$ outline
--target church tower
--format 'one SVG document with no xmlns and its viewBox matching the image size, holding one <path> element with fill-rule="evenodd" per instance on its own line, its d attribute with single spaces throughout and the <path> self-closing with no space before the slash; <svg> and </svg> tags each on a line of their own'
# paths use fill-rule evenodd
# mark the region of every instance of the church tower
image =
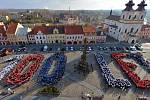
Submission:
<svg viewBox="0 0 150 100">
<path fill-rule="evenodd" d="M 135 11 L 134 18 L 133 16 L 134 20 L 136 20 L 141 21 L 143 24 L 144 20 L 144 17 L 145 19 L 146 13 L 145 6 L 147 6 L 147 4 L 145 4 L 145 0 L 143 0 L 143 2 L 142 0 L 140 4 L 138 4 L 138 7 Z"/>
<path fill-rule="evenodd" d="M 132 0 L 128 0 L 130 1 L 126 4 L 125 3 L 126 8 L 122 11 L 121 18 L 119 18 L 123 21 L 129 21 L 133 19 L 134 13 L 133 6 L 135 5 Z"/>
</svg>

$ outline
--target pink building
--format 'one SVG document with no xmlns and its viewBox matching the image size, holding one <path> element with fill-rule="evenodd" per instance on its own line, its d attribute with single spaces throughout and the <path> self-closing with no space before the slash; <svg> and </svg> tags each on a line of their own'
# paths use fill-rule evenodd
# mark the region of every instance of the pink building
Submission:
<svg viewBox="0 0 150 100">
<path fill-rule="evenodd" d="M 150 39 L 150 25 L 143 25 L 140 31 L 139 31 L 137 35 L 139 38 Z"/>
</svg>

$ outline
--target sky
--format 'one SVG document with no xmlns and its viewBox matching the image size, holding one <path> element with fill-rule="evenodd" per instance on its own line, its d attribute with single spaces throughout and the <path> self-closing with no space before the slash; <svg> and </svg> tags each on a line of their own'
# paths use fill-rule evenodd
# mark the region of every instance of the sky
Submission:
<svg viewBox="0 0 150 100">
<path fill-rule="evenodd" d="M 0 9 L 13 9 L 11 8 L 16 9 L 34 9 L 38 8 L 41 9 L 45 9 L 62 10 L 68 10 L 70 5 L 70 9 L 73 10 L 102 10 L 119 9 L 124 9 L 125 7 L 125 3 L 126 3 L 130 0 L 0 0 L 1 1 L 0 5 Z M 134 10 L 135 9 L 137 8 L 137 4 L 141 2 L 141 0 L 133 0 L 135 4 Z M 149 5 L 145 8 L 147 9 L 150 9 L 150 0 L 146 0 L 146 3 Z"/>
</svg>

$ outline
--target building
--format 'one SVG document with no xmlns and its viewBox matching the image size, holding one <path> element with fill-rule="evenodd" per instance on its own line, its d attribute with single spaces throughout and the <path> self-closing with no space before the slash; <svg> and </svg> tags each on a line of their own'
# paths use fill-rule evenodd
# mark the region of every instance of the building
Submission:
<svg viewBox="0 0 150 100">
<path fill-rule="evenodd" d="M 47 43 L 60 43 L 65 44 L 66 43 L 66 39 L 64 27 L 63 25 L 52 25 L 54 26 L 49 26 L 48 29 L 47 39 Z"/>
<path fill-rule="evenodd" d="M 18 23 L 10 23 L 8 26 L 6 33 L 7 37 L 8 44 L 13 44 L 11 45 L 17 44 L 17 39 L 16 32 L 18 25 Z"/>
<path fill-rule="evenodd" d="M 98 34 L 100 33 L 96 32 L 96 28 L 93 26 L 89 25 L 85 25 L 84 27 L 83 25 L 84 38 L 87 38 L 87 42 L 88 44 L 92 44 L 99 43 L 106 42 L 106 35 L 102 34 L 104 33 Z"/>
<path fill-rule="evenodd" d="M 0 22 L 0 45 L 6 45 L 7 43 L 6 28 L 4 24 L 2 23 L 4 22 Z"/>
<path fill-rule="evenodd" d="M 137 39 L 137 34 L 140 30 L 144 22 L 145 14 L 146 16 L 145 6 L 148 6 L 146 5 L 144 0 L 139 4 L 138 3 L 138 7 L 135 11 L 132 7 L 135 5 L 132 0 L 128 0 L 130 1 L 126 4 L 126 7 L 122 12 L 121 16 L 112 15 L 112 11 L 110 12 L 110 16 L 108 16 L 105 20 L 106 27 L 107 25 L 109 29 L 109 32 L 106 34 L 120 41 L 124 41 L 130 43 L 135 43 Z"/>
<path fill-rule="evenodd" d="M 82 27 L 83 29 L 84 34 L 84 38 L 88 39 L 87 40 L 87 43 L 92 44 L 92 43 L 96 43 L 96 28 L 90 25 L 86 25 Z"/>
<path fill-rule="evenodd" d="M 47 43 L 47 41 L 46 37 L 48 33 L 47 27 L 45 26 L 36 26 L 32 29 L 31 33 L 30 31 L 28 35 L 27 38 L 28 36 L 28 42 L 31 44 L 35 44 L 33 43 L 40 44 Z"/>
<path fill-rule="evenodd" d="M 26 28 L 22 25 L 19 23 L 10 23 L 8 26 L 6 33 L 7 37 L 8 44 L 24 44 L 28 43 L 27 36 L 28 31 L 27 33 L 28 28 Z"/>
<path fill-rule="evenodd" d="M 143 25 L 141 29 L 138 33 L 137 36 L 141 39 L 150 39 L 150 25 Z"/>
<path fill-rule="evenodd" d="M 81 25 L 68 25 L 64 26 L 65 30 L 66 40 L 66 44 L 82 44 L 83 42 L 84 37 L 84 33 Z"/>
<path fill-rule="evenodd" d="M 65 14 L 63 19 L 59 21 L 64 24 L 70 24 L 68 25 L 75 24 L 79 24 L 80 22 L 79 17 L 77 15 L 69 14 Z"/>
</svg>

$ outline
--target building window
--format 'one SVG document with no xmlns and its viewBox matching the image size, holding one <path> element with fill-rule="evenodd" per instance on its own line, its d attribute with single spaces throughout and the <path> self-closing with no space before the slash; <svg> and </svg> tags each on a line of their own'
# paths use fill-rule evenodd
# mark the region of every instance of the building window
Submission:
<svg viewBox="0 0 150 100">
<path fill-rule="evenodd" d="M 139 32 L 138 31 L 138 29 L 137 29 L 135 33 Z"/>
<path fill-rule="evenodd" d="M 70 38 L 71 40 L 71 35 Z"/>
<path fill-rule="evenodd" d="M 129 15 L 129 19 L 131 19 L 131 15 Z"/>
<path fill-rule="evenodd" d="M 141 19 L 143 19 L 143 15 L 142 14 Z"/>
<path fill-rule="evenodd" d="M 42 39 L 41 36 L 40 39 Z"/>
<path fill-rule="evenodd" d="M 136 19 L 136 15 L 135 15 L 133 19 Z"/>
<path fill-rule="evenodd" d="M 120 33 L 121 29 L 121 27 L 119 30 Z"/>
<path fill-rule="evenodd" d="M 125 34 L 127 31 L 127 29 L 125 29 Z"/>
<path fill-rule="evenodd" d="M 135 28 L 131 28 L 130 34 L 131 33 L 132 33 L 134 29 Z"/>
<path fill-rule="evenodd" d="M 126 15 L 123 15 L 123 20 L 125 16 Z"/>
</svg>

